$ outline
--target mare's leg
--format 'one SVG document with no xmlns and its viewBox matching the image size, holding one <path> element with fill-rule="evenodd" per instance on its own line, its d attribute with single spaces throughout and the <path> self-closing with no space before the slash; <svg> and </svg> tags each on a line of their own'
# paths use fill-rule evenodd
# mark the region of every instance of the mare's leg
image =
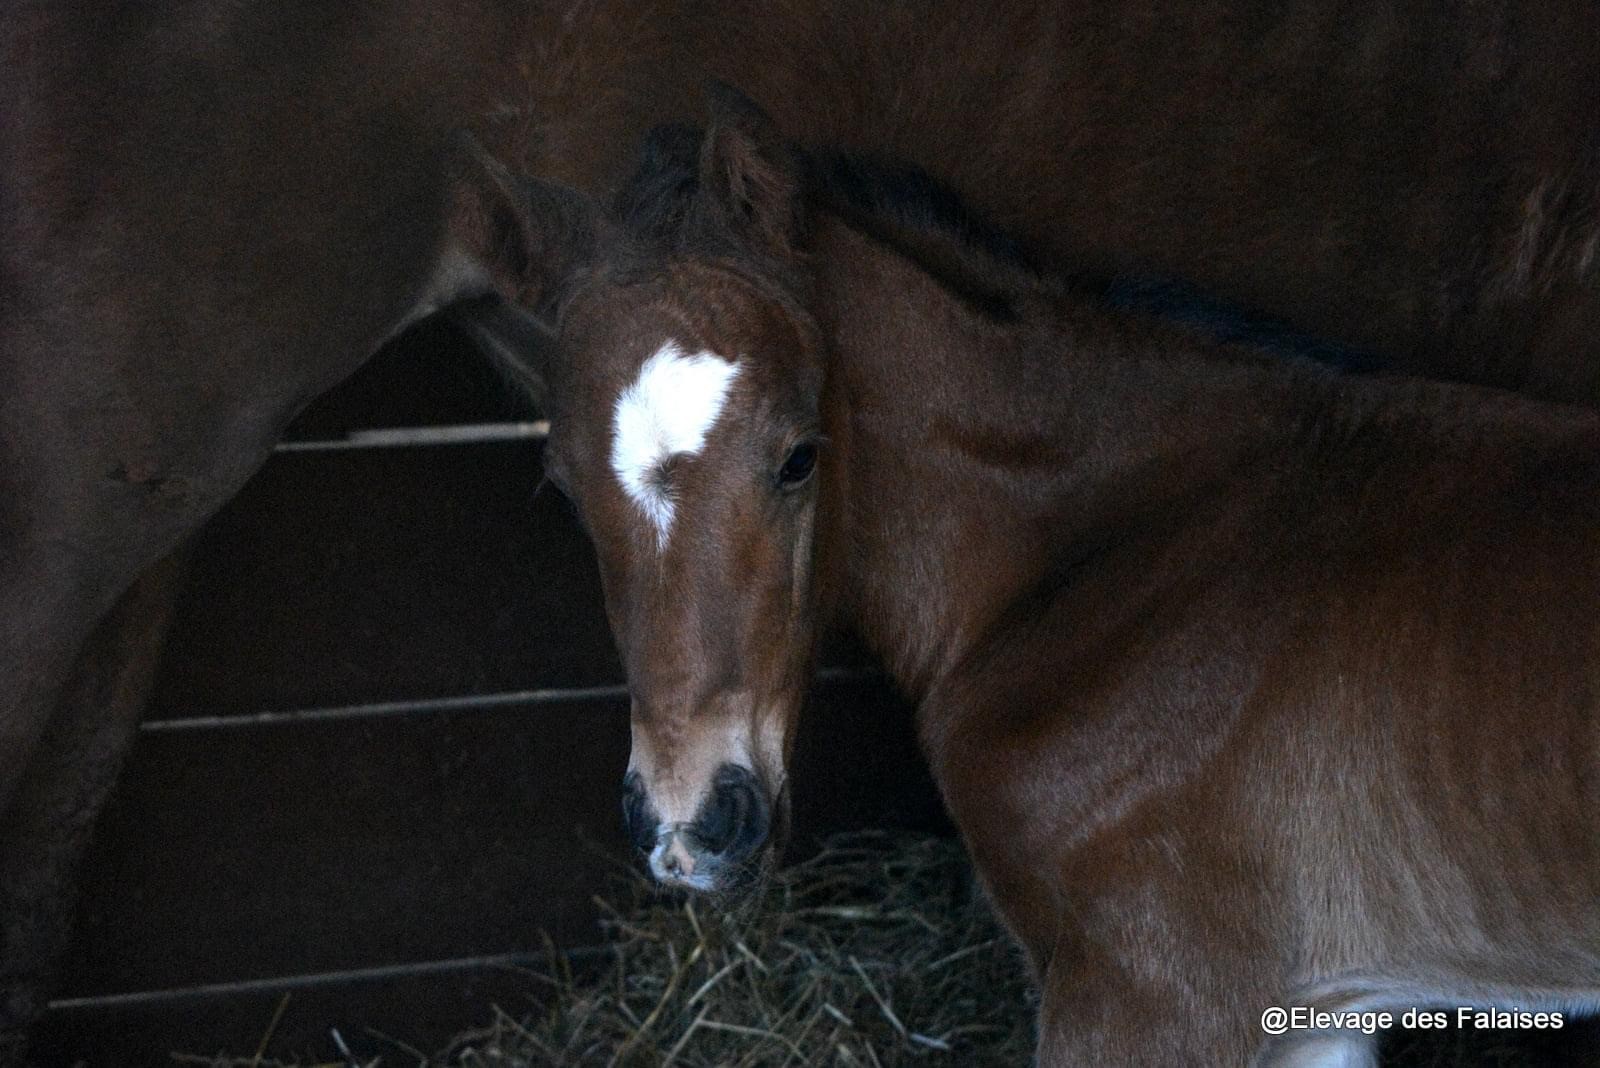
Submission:
<svg viewBox="0 0 1600 1068">
<path fill-rule="evenodd" d="M 153 678 L 163 636 L 181 577 L 181 564 L 175 556 L 149 570 L 122 598 L 94 632 L 76 664 L 11 805 L 0 820 L 0 1066 L 21 1062 L 24 1029 L 42 1008 L 59 958 L 68 937 L 74 904 L 74 876 L 97 815 L 130 745 Z"/>
<path fill-rule="evenodd" d="M 237 397 L 194 398 L 207 389 L 202 357 L 173 354 L 167 368 L 148 355 L 131 355 L 131 343 L 119 356 L 75 360 L 57 347 L 38 347 L 25 358 L 15 350 L 0 353 L 0 369 L 21 387 L 0 402 L 0 599 L 0 814 L 7 811 L 33 762 L 66 678 L 91 632 L 138 574 L 166 555 L 228 499 L 269 454 L 272 442 L 294 408 L 268 393 L 264 404 Z"/>
<path fill-rule="evenodd" d="M 341 293 L 337 275 L 383 257 L 356 255 L 329 236 L 326 261 L 301 264 L 307 273 L 329 278 L 327 301 L 349 300 L 353 310 L 336 313 L 302 300 L 289 284 L 262 278 L 258 292 L 282 299 L 230 302 L 227 316 L 193 302 L 138 309 L 116 295 L 120 286 L 137 291 L 136 274 L 101 277 L 76 260 L 77 276 L 37 272 L 32 283 L 66 276 L 101 292 L 99 301 L 64 305 L 40 291 L 14 320 L 0 319 L 0 603 L 0 994 L 0 1030 L 21 1028 L 37 1005 L 29 988 L 63 938 L 58 903 L 127 731 L 128 714 L 74 693 L 61 713 L 64 687 L 90 635 L 137 576 L 170 552 L 227 501 L 268 457 L 283 428 L 304 403 L 354 370 L 422 295 L 436 264 L 435 204 L 421 203 L 412 217 L 421 237 L 395 222 L 404 247 L 383 269 L 372 268 L 367 287 Z M 171 271 L 175 286 L 186 275 L 180 265 Z"/>
<path fill-rule="evenodd" d="M 522 15 L 498 5 L 379 5 L 324 19 L 311 33 L 297 8 L 263 3 L 219 10 L 208 20 L 184 19 L 165 9 L 43 4 L 0 15 L 0 170 L 0 859 L 1 978 L 25 973 L 58 937 L 26 914 L 64 878 L 111 769 L 128 718 L 74 692 L 65 711 L 55 713 L 83 645 L 137 576 L 173 550 L 241 487 L 300 408 L 346 376 L 409 318 L 483 283 L 459 269 L 448 227 L 457 128 L 498 102 L 499 75 L 509 73 Z M 71 833 L 63 846 L 42 848 L 34 833 L 64 818 Z M 297 106 L 283 106 L 283 85 L 297 86 Z M 406 32 L 423 16 L 435 34 Z"/>
<path fill-rule="evenodd" d="M 457 124 L 478 113 L 466 105 L 483 93 L 483 71 L 455 68 L 480 46 L 497 55 L 508 39 L 466 9 L 440 18 L 444 39 L 387 31 L 379 9 L 329 21 L 336 37 L 308 36 L 292 10 L 253 4 L 198 23 L 157 8 L 107 13 L 92 5 L 42 5 L 21 21 L 0 17 L 0 87 L 17 96 L 16 122 L 0 122 L 0 564 L 0 813 L 27 768 L 64 679 L 88 634 L 141 571 L 163 557 L 238 490 L 302 406 L 344 378 L 410 317 L 480 283 L 461 267 L 448 231 Z M 300 86 L 306 106 L 281 106 L 285 84 Z M 237 109 L 208 106 L 211 98 L 251 101 Z M 288 42 L 263 53 L 252 41 Z"/>
<path fill-rule="evenodd" d="M 85 646 L 135 577 L 168 554 L 228 500 L 267 458 L 282 429 L 305 401 L 358 366 L 376 340 L 329 335 L 288 350 L 238 343 L 215 362 L 208 348 L 144 345 L 136 333 L 118 345 L 87 332 L 63 331 L 56 344 L 0 344 L 0 368 L 22 387 L 0 401 L 0 1032 L 20 1030 L 37 1007 L 35 983 L 63 942 L 70 875 L 136 716 L 138 702 L 130 696 L 113 701 L 68 682 Z M 130 627 L 121 610 L 93 642 L 96 657 Z M 115 684 L 131 693 L 136 673 Z M 149 606 L 148 592 L 134 603 Z"/>
</svg>

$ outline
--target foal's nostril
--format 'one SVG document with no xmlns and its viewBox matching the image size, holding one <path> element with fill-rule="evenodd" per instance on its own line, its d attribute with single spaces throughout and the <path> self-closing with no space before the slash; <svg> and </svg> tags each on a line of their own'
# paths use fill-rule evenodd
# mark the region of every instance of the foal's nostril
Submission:
<svg viewBox="0 0 1600 1068">
<path fill-rule="evenodd" d="M 649 852 L 655 843 L 658 821 L 649 806 L 641 778 L 637 772 L 629 772 L 625 777 L 623 785 L 622 811 L 625 831 L 633 846 L 642 852 Z"/>
<path fill-rule="evenodd" d="M 764 791 L 750 770 L 733 764 L 724 764 L 718 771 L 713 781 L 711 793 L 694 827 L 696 836 L 710 852 L 729 862 L 739 862 L 755 852 L 765 841 L 769 828 L 769 805 Z"/>
</svg>

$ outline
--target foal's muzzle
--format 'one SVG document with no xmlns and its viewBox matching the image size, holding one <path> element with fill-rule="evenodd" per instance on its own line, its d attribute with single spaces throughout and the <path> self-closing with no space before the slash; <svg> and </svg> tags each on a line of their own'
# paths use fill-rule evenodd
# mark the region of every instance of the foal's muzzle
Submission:
<svg viewBox="0 0 1600 1068">
<path fill-rule="evenodd" d="M 626 776 L 623 786 L 623 817 L 632 845 L 648 857 L 651 872 L 660 883 L 702 891 L 725 890 L 738 881 L 742 866 L 756 856 L 767 841 L 771 828 L 772 803 L 765 789 L 749 769 L 730 763 L 717 768 L 709 791 L 690 823 L 662 823 L 648 798 L 642 779 L 633 771 Z"/>
</svg>

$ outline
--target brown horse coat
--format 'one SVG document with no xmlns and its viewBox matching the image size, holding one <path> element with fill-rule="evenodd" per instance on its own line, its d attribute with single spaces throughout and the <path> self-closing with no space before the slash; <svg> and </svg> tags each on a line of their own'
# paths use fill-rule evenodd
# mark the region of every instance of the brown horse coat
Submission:
<svg viewBox="0 0 1600 1068">
<path fill-rule="evenodd" d="M 1351 6 L 1316 0 L 1185 3 L 860 4 L 847 0 L 758 0 L 714 5 L 652 0 L 622 34 L 613 6 L 595 4 L 538 47 L 526 127 L 526 168 L 589 190 L 609 188 L 624 170 L 632 137 L 652 121 L 696 115 L 703 79 L 713 75 L 762 102 L 795 141 L 909 160 L 929 170 L 1053 266 L 1184 279 L 1215 296 L 1286 320 L 1308 333 L 1386 355 L 1398 369 L 1448 379 L 1488 383 L 1592 405 L 1600 396 L 1600 256 L 1600 16 L 1583 0 L 1516 6 L 1418 2 Z"/>
<path fill-rule="evenodd" d="M 994 8 L 786 1 L 734 5 L 622 0 L 531 7 L 515 0 L 158 6 L 19 0 L 0 10 L 0 1033 L 33 1011 L 32 982 L 58 895 L 37 872 L 71 870 L 27 830 L 98 806 L 98 790 L 62 786 L 60 762 L 37 753 L 74 662 L 121 593 L 239 488 L 305 401 L 342 378 L 413 315 L 483 284 L 446 230 L 457 131 L 471 127 L 502 159 L 597 190 L 612 184 L 638 135 L 654 121 L 696 112 L 705 76 L 717 73 L 769 101 L 798 136 L 890 152 L 930 167 L 1027 240 L 1043 258 L 1105 273 L 1130 269 L 1174 276 L 1338 340 L 1390 351 L 1401 366 L 1593 401 L 1596 19 L 1583 0 L 1500 9 L 1417 4 L 1356 12 L 1325 3 L 1186 6 L 1028 4 Z M 114 766 L 120 741 L 101 741 L 93 766 Z"/>
<path fill-rule="evenodd" d="M 519 357 L 546 383 L 553 426 L 547 461 L 593 535 L 634 702 L 629 804 L 634 833 L 660 879 L 696 890 L 729 891 L 754 866 L 787 782 L 787 753 L 814 634 L 831 617 L 859 629 L 917 704 L 920 737 L 937 780 L 996 905 L 1026 951 L 1043 991 L 1039 1059 L 1047 1065 L 1369 1064 L 1371 1035 L 1321 1025 L 1271 1039 L 1257 1021 L 1274 1005 L 1341 1011 L 1472 1005 L 1568 1012 L 1600 1008 L 1600 720 L 1593 697 L 1600 682 L 1600 416 L 1474 388 L 1341 377 L 1315 365 L 1215 347 L 1170 324 L 1112 311 L 938 228 L 917 205 L 808 185 L 796 156 L 748 104 L 724 99 L 702 144 L 666 136 L 612 219 L 538 183 L 508 194 L 523 232 L 575 235 L 557 270 L 534 257 L 519 292 L 558 334 Z"/>
</svg>

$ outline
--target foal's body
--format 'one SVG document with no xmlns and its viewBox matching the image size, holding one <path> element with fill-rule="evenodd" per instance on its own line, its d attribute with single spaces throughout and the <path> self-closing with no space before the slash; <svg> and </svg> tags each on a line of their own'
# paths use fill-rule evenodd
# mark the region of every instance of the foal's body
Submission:
<svg viewBox="0 0 1600 1068">
<path fill-rule="evenodd" d="M 819 228 L 816 313 L 832 343 L 825 428 L 843 477 L 840 605 L 919 703 L 919 729 L 936 777 L 990 890 L 1045 987 L 1044 1063 L 1242 1064 L 1263 1040 L 1254 1020 L 1270 1005 L 1592 1002 L 1600 988 L 1599 721 L 1592 706 L 1600 644 L 1592 608 L 1600 594 L 1600 426 L 1590 415 L 1459 388 L 1373 382 L 1201 348 L 1168 326 L 1113 319 L 1081 298 L 1022 295 L 1015 323 L 988 320 L 892 253 L 838 224 Z"/>
<path fill-rule="evenodd" d="M 816 629 L 827 618 L 858 628 L 917 702 L 922 745 L 984 881 L 1042 984 L 1041 1063 L 1052 1065 L 1366 1064 L 1372 1039 L 1357 1032 L 1292 1032 L 1274 1047 L 1256 1022 L 1271 1005 L 1337 1009 L 1481 1004 L 1571 1010 L 1600 1007 L 1600 720 L 1596 717 L 1600 418 L 1468 388 L 1341 378 L 1315 365 L 1214 346 L 1181 328 L 1108 311 L 1077 289 L 1037 280 L 984 235 L 807 168 L 749 103 L 723 95 L 706 135 L 663 134 L 612 217 L 533 182 L 506 200 L 524 235 L 570 234 L 561 258 L 509 255 L 528 272 L 516 290 L 542 326 L 502 307 L 485 311 L 484 334 L 546 383 L 552 423 L 546 470 L 574 500 L 596 544 L 610 615 L 635 702 L 625 811 L 658 879 L 694 890 L 730 890 L 756 864 L 786 795 L 787 757 Z"/>
</svg>

